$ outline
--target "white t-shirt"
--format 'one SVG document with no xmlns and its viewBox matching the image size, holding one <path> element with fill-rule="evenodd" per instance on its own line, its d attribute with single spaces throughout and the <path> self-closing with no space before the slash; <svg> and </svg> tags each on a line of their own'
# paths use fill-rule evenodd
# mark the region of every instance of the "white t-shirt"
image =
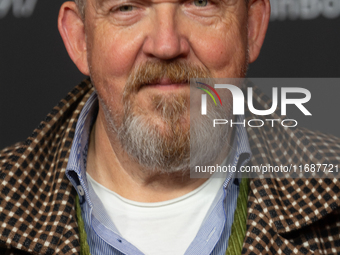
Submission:
<svg viewBox="0 0 340 255">
<path fill-rule="evenodd" d="M 145 203 L 137 202 L 124 198 L 95 181 L 89 174 L 87 174 L 88 182 L 92 185 L 93 189 L 102 202 L 108 214 L 123 238 L 132 244 L 145 254 L 150 255 L 183 255 L 197 234 L 204 219 L 221 186 L 225 180 L 224 178 L 211 178 L 204 183 L 199 187 L 191 192 L 178 198 L 162 202 L 152 203 Z"/>
</svg>

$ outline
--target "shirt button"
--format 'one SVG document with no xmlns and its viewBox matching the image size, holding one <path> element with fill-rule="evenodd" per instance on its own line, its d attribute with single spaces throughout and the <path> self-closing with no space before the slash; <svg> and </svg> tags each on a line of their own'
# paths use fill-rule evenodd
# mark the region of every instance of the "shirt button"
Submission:
<svg viewBox="0 0 340 255">
<path fill-rule="evenodd" d="M 78 185 L 77 188 L 80 195 L 80 196 L 84 196 L 85 193 L 81 185 Z"/>
</svg>

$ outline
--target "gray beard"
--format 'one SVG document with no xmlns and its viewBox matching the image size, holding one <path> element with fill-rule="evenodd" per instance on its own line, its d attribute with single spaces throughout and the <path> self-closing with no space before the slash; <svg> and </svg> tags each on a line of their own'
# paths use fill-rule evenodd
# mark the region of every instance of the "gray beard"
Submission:
<svg viewBox="0 0 340 255">
<path fill-rule="evenodd" d="M 227 147 L 229 130 L 228 125 L 217 125 L 214 129 L 213 124 L 213 119 L 231 119 L 232 113 L 232 107 L 230 103 L 223 108 L 210 105 L 207 115 L 193 114 L 198 109 L 189 109 L 189 95 L 170 95 L 151 98 L 154 112 L 148 116 L 135 104 L 133 98 L 144 84 L 156 83 L 163 77 L 167 77 L 174 83 L 188 83 L 192 77 L 208 78 L 212 76 L 208 69 L 178 60 L 179 61 L 149 61 L 138 67 L 131 73 L 126 83 L 123 95 L 124 111 L 123 116 L 118 116 L 112 108 L 99 97 L 108 125 L 108 130 L 113 136 L 118 138 L 120 144 L 126 153 L 142 167 L 147 171 L 151 171 L 163 173 L 187 172 L 196 165 L 203 166 L 213 162 L 219 157 L 223 149 Z M 239 77 L 243 77 L 247 69 L 247 55 L 240 69 Z M 156 116 L 158 124 L 153 120 Z M 200 116 L 195 118 L 191 116 Z"/>
<path fill-rule="evenodd" d="M 116 125 L 117 116 L 115 116 L 110 108 L 101 101 L 104 109 L 106 119 L 109 125 L 109 130 L 117 136 L 122 147 L 128 155 L 147 171 L 162 173 L 174 173 L 179 172 L 186 173 L 198 165 L 203 166 L 215 161 L 228 144 L 228 139 L 229 129 L 228 125 L 218 125 L 213 129 L 213 119 L 230 119 L 231 115 L 231 110 L 227 112 L 221 108 L 215 107 L 208 107 L 208 114 L 197 119 L 192 118 L 190 121 L 190 129 L 178 128 L 180 117 L 172 115 L 168 116 L 161 116 L 162 120 L 166 123 L 166 132 L 161 132 L 160 128 L 152 120 L 153 118 L 145 115 L 137 114 L 132 111 L 132 107 L 128 102 L 125 106 L 125 112 L 123 120 L 119 126 Z M 162 113 L 172 112 L 168 108 L 174 109 L 177 106 L 171 105 L 162 106 Z M 188 109 L 181 109 L 184 112 Z"/>
</svg>

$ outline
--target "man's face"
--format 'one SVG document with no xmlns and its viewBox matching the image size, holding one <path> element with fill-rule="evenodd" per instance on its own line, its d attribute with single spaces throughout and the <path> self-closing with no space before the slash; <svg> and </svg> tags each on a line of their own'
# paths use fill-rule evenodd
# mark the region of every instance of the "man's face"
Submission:
<svg viewBox="0 0 340 255">
<path fill-rule="evenodd" d="M 103 114 L 112 135 L 121 136 L 121 143 L 128 143 L 132 138 L 123 138 L 131 127 L 135 124 L 134 133 L 141 129 L 146 129 L 139 136 L 145 136 L 152 131 L 158 130 L 153 136 L 155 140 L 162 140 L 159 150 L 163 150 L 163 156 L 173 161 L 177 158 L 188 154 L 188 144 L 190 126 L 189 103 L 189 79 L 196 77 L 244 77 L 247 66 L 247 7 L 244 0 L 220 0 L 212 1 L 194 0 L 190 1 L 170 0 L 141 0 L 135 1 L 113 0 L 87 0 L 85 20 L 85 27 L 87 56 L 91 77 L 99 96 L 101 104 L 99 114 Z M 145 143 L 145 140 L 134 143 Z"/>
</svg>

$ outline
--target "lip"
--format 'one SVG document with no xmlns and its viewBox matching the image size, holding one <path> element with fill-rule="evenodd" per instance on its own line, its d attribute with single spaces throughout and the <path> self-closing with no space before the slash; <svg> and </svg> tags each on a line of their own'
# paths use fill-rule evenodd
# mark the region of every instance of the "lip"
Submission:
<svg viewBox="0 0 340 255">
<path fill-rule="evenodd" d="M 163 78 L 158 82 L 144 85 L 143 87 L 158 89 L 163 90 L 171 90 L 184 88 L 188 86 L 189 85 L 188 83 L 184 81 L 177 83 L 172 82 L 170 79 L 166 78 Z"/>
<path fill-rule="evenodd" d="M 176 83 L 174 84 L 168 84 L 164 85 L 162 84 L 158 84 L 146 85 L 145 88 L 150 88 L 162 90 L 171 90 L 180 89 L 184 88 L 188 86 L 188 84 L 182 84 Z"/>
</svg>

